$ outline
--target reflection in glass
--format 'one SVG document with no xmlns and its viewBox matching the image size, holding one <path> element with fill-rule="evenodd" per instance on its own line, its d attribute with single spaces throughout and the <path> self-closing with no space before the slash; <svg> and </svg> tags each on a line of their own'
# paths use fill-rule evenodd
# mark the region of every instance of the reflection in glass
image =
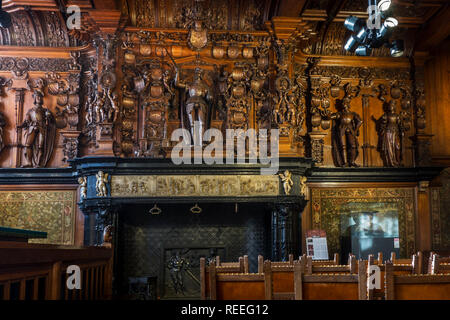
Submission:
<svg viewBox="0 0 450 320">
<path fill-rule="evenodd" d="M 345 204 L 340 208 L 341 214 L 340 224 L 341 236 L 342 263 L 347 263 L 348 254 L 351 253 L 355 255 L 357 259 L 361 258 L 366 259 L 369 254 L 377 255 L 381 251 L 386 259 L 392 251 L 399 255 L 399 248 L 396 249 L 394 240 L 399 238 L 398 217 L 398 210 L 395 203 L 376 203 L 356 202 Z"/>
</svg>

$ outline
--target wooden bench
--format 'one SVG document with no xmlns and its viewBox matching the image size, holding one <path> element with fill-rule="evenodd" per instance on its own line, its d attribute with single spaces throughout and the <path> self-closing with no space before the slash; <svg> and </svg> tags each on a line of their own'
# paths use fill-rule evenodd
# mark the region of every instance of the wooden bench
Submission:
<svg viewBox="0 0 450 320">
<path fill-rule="evenodd" d="M 271 299 L 272 287 L 271 289 L 272 282 L 268 273 L 217 273 L 215 264 L 212 261 L 209 266 L 209 300 L 262 300 Z"/>
<path fill-rule="evenodd" d="M 220 274 L 223 273 L 240 273 L 244 274 L 249 272 L 248 256 L 239 257 L 238 262 L 221 262 L 219 257 L 217 256 L 215 260 L 215 272 Z M 200 283 L 201 299 L 206 300 L 209 296 L 209 269 L 206 265 L 206 259 L 201 257 L 200 262 Z"/>
<path fill-rule="evenodd" d="M 111 299 L 112 295 L 113 259 L 113 249 L 105 247 L 77 247 L 12 243 L 0 243 L 0 300 L 90 300 Z M 70 265 L 80 266 L 81 290 L 68 290 L 66 283 L 67 279 L 71 275 L 66 272 Z"/>
<path fill-rule="evenodd" d="M 437 275 L 421 275 L 423 274 L 415 275 L 396 275 L 394 272 L 394 267 L 391 262 L 387 262 L 385 269 L 385 300 L 450 300 L 450 275 L 439 274 Z"/>
<path fill-rule="evenodd" d="M 359 263 L 358 272 L 357 274 L 306 274 L 305 270 L 306 264 L 303 257 L 298 261 L 294 262 L 294 292 L 296 300 L 367 300 L 367 277 L 365 267 L 363 263 Z"/>
</svg>

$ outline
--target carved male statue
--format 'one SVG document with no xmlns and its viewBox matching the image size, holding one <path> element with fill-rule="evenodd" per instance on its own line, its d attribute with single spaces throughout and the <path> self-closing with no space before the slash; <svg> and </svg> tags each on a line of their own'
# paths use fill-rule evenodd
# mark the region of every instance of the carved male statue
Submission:
<svg viewBox="0 0 450 320">
<path fill-rule="evenodd" d="M 359 129 L 363 122 L 358 114 L 349 110 L 350 106 L 349 107 L 350 100 L 344 98 L 342 109 L 330 116 L 335 121 L 332 130 L 332 153 L 336 166 L 342 167 L 344 166 L 353 167 L 357 167 L 356 160 L 359 154 L 358 148 L 359 148 L 358 138 L 359 134 Z M 344 150 L 347 156 L 347 161 L 346 163 Z"/>
<path fill-rule="evenodd" d="M 186 90 L 188 97 L 185 104 L 185 110 L 183 110 L 188 118 L 191 134 L 194 140 L 194 145 L 200 145 L 206 125 L 207 125 L 206 121 L 209 110 L 209 104 L 212 100 L 212 97 L 209 88 L 202 78 L 202 72 L 200 68 L 195 68 L 194 80 L 190 83 L 186 83 L 179 80 L 179 73 L 177 69 L 175 81 L 175 85 Z M 196 126 L 193 125 L 197 122 Z"/>
<path fill-rule="evenodd" d="M 54 143 L 56 135 L 56 127 L 55 120 L 51 112 L 47 109 L 43 107 L 43 99 L 44 95 L 42 91 L 36 88 L 33 95 L 34 101 L 34 105 L 26 114 L 23 124 L 17 127 L 20 128 L 25 129 L 24 154 L 24 162 L 22 167 L 45 167 L 48 162 L 53 151 Z"/>
</svg>

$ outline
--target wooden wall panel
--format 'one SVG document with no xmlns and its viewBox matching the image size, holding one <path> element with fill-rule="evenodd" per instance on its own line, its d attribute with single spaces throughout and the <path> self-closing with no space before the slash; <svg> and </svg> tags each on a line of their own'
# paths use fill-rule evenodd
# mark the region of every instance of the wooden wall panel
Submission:
<svg viewBox="0 0 450 320">
<path fill-rule="evenodd" d="M 448 122 L 450 118 L 450 41 L 449 39 L 433 52 L 433 56 L 425 65 L 425 79 L 427 106 L 427 111 L 429 127 L 429 132 L 434 135 L 432 142 L 432 157 L 435 162 L 441 162 L 450 165 L 450 126 Z"/>
</svg>

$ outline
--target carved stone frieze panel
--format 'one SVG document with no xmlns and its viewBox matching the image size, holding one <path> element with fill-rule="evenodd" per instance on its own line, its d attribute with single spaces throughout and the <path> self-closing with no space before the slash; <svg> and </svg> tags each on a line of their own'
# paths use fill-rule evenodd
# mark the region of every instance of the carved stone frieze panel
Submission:
<svg viewBox="0 0 450 320">
<path fill-rule="evenodd" d="M 214 197 L 225 197 L 232 196 L 236 197 L 255 196 L 276 196 L 280 195 L 279 176 L 219 176 L 198 175 L 192 176 L 186 176 L 179 175 L 175 176 L 112 176 L 111 183 L 111 197 L 176 197 L 191 196 Z"/>
</svg>

